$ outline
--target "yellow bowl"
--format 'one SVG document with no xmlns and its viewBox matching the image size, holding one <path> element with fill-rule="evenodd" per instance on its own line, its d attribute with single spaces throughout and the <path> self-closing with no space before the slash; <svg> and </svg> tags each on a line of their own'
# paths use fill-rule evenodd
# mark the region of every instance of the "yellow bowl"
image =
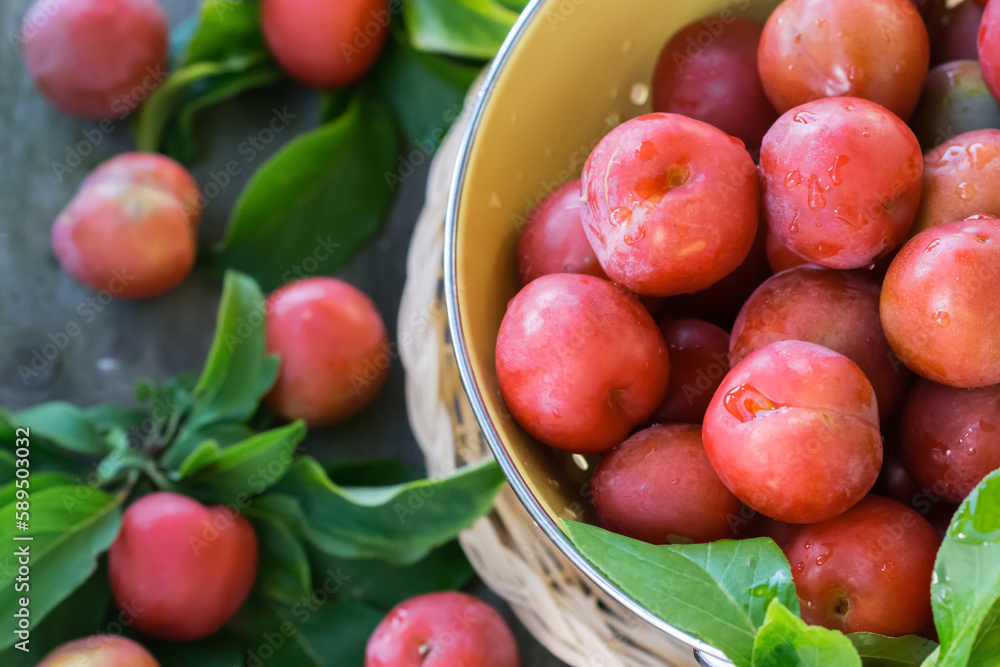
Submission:
<svg viewBox="0 0 1000 667">
<path fill-rule="evenodd" d="M 548 191 L 579 176 L 588 154 L 604 134 L 627 119 L 650 111 L 649 84 L 659 52 L 668 38 L 692 21 L 717 16 L 723 23 L 735 15 L 764 20 L 780 0 L 536 0 L 529 5 L 499 53 L 480 93 L 460 151 L 451 191 L 445 248 L 446 294 L 452 338 L 463 382 L 482 430 L 514 490 L 544 532 L 595 583 L 637 615 L 701 653 L 705 664 L 728 664 L 721 652 L 665 623 L 622 592 L 586 562 L 564 535 L 559 519 L 588 520 L 592 511 L 587 495 L 590 462 L 540 445 L 513 421 L 499 396 L 494 361 L 496 336 L 508 302 L 520 289 L 515 250 L 518 233 L 527 213 Z"/>
</svg>

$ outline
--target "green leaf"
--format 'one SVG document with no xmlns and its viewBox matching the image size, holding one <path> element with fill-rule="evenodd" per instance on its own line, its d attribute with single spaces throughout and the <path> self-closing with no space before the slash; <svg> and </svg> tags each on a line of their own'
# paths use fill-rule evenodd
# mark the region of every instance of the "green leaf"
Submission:
<svg viewBox="0 0 1000 667">
<path fill-rule="evenodd" d="M 81 465 L 72 454 L 39 436 L 31 436 L 30 441 L 30 455 L 29 459 L 32 475 L 42 472 L 62 472 L 68 474 L 79 474 L 81 470 Z M 0 464 L 0 484 L 12 480 L 14 476 L 16 456 L 14 455 L 16 439 L 12 428 L 9 437 L 0 438 L 0 450 L 3 454 L 4 463 Z M 0 408 L 0 423 L 4 419 Z"/>
<path fill-rule="evenodd" d="M 438 52 L 456 56 L 484 59 L 492 58 L 496 54 L 518 17 L 518 13 L 500 3 L 489 0 L 406 0 L 403 10 L 403 20 L 412 44 L 421 51 Z"/>
<path fill-rule="evenodd" d="M 101 565 L 91 577 L 51 611 L 41 623 L 32 625 L 29 654 L 12 647 L 0 652 L 0 663 L 6 667 L 32 667 L 37 664 L 40 658 L 62 644 L 78 638 L 107 632 L 106 616 L 111 604 L 111 599 L 106 567 Z"/>
<path fill-rule="evenodd" d="M 135 128 L 135 139 L 138 151 L 157 152 L 162 144 L 164 134 L 177 113 L 186 101 L 190 86 L 198 81 L 252 66 L 258 59 L 247 59 L 240 63 L 227 63 L 203 62 L 188 66 L 173 73 L 162 82 L 141 107 L 137 117 Z"/>
<path fill-rule="evenodd" d="M 270 84 L 281 78 L 282 74 L 266 47 L 260 28 L 259 3 L 250 1 L 206 0 L 202 5 L 200 19 L 196 27 L 186 22 L 179 26 L 172 38 L 174 71 L 150 96 L 141 109 L 137 121 L 136 140 L 140 150 L 157 151 L 165 147 L 171 156 L 188 162 L 195 157 L 194 118 L 199 110 L 235 96 L 249 89 Z"/>
<path fill-rule="evenodd" d="M 902 637 L 892 637 L 871 633 L 852 633 L 847 636 L 861 657 L 864 667 L 919 667 L 938 646 L 936 642 L 914 635 L 910 635 Z"/>
<path fill-rule="evenodd" d="M 320 99 L 320 123 L 324 125 L 337 119 L 347 111 L 353 99 L 353 90 L 349 89 L 339 89 L 321 93 Z"/>
<path fill-rule="evenodd" d="M 393 485 L 416 481 L 424 477 L 422 473 L 394 459 L 389 460 L 360 462 L 344 461 L 327 464 L 326 471 L 331 481 L 338 485 L 359 487 Z"/>
<path fill-rule="evenodd" d="M 989 657 L 1000 657 L 1000 599 L 992 606 L 985 619 L 975 643 L 972 652 L 974 659 L 985 659 Z"/>
<path fill-rule="evenodd" d="M 293 665 L 297 667 L 343 667 L 363 664 L 365 647 L 369 637 L 383 617 L 382 612 L 357 601 L 343 601 L 332 597 L 326 588 L 336 591 L 332 582 L 322 582 L 311 599 L 289 606 L 252 596 L 244 607 L 244 622 L 250 642 L 248 650 L 252 655 L 261 655 L 262 649 L 274 654 L 266 664 L 281 665 Z"/>
<path fill-rule="evenodd" d="M 298 500 L 291 496 L 272 491 L 257 497 L 253 503 L 244 509 L 244 513 L 249 517 L 273 518 L 280 521 L 294 534 L 298 536 L 303 535 L 306 527 L 306 516 Z"/>
<path fill-rule="evenodd" d="M 149 415 L 147 411 L 113 404 L 100 404 L 83 409 L 84 417 L 89 420 L 99 429 L 103 431 L 109 430 L 117 427 L 126 430 L 138 428 Z"/>
<path fill-rule="evenodd" d="M 569 537 L 586 558 L 624 591 L 653 613 L 674 626 L 719 648 L 738 666 L 750 665 L 754 638 L 764 621 L 768 606 L 775 598 L 798 614 L 798 602 L 787 558 L 772 540 L 764 538 L 737 541 L 727 540 L 706 544 L 655 546 L 582 523 L 563 521 Z"/>
<path fill-rule="evenodd" d="M 993 647 L 996 641 L 990 639 L 979 640 L 985 630 L 996 627 L 997 604 L 1000 599 L 1000 469 L 988 475 L 966 499 L 955 514 L 938 554 L 931 587 L 931 595 L 935 622 L 941 645 L 936 664 L 940 667 L 954 667 L 979 664 L 988 654 L 980 652 L 982 646 Z"/>
<path fill-rule="evenodd" d="M 183 163 L 190 163 L 197 158 L 197 144 L 195 134 L 195 122 L 198 112 L 206 108 L 235 97 L 248 90 L 267 86 L 277 82 L 283 77 L 283 72 L 276 64 L 268 59 L 261 58 L 257 63 L 244 63 L 236 71 L 220 73 L 193 83 L 188 90 L 184 103 L 179 107 L 172 122 L 165 128 L 161 143 L 166 153 Z"/>
<path fill-rule="evenodd" d="M 400 39 L 393 39 L 388 45 L 371 76 L 377 91 L 390 104 L 408 139 L 416 148 L 430 155 L 435 150 L 454 121 L 460 115 L 467 92 L 482 68 L 460 64 L 442 56 L 419 52 Z"/>
<path fill-rule="evenodd" d="M 432 551 L 423 559 L 413 564 L 400 566 L 373 559 L 363 560 L 337 558 L 313 549 L 310 554 L 316 576 L 321 579 L 338 582 L 338 595 L 347 599 L 361 601 L 385 613 L 404 600 L 431 592 L 461 589 L 475 573 L 456 540 Z"/>
<path fill-rule="evenodd" d="M 216 446 L 225 448 L 254 436 L 254 430 L 245 424 L 237 422 L 214 422 L 194 430 L 184 431 L 180 437 L 171 445 L 162 460 L 162 464 L 169 469 L 176 469 L 191 457 L 192 453 L 207 443 L 212 442 Z"/>
<path fill-rule="evenodd" d="M 354 254 L 377 234 L 391 198 L 390 181 L 396 177 L 397 139 L 390 115 L 380 103 L 357 97 L 346 112 L 329 124 L 294 139 L 256 171 L 236 203 L 224 241 L 214 258 L 216 264 L 245 271 L 256 277 L 268 291 L 301 276 L 304 265 L 311 274 L 329 274 L 342 267 Z"/>
<path fill-rule="evenodd" d="M 145 637 L 136 638 L 156 657 L 160 667 L 242 667 L 244 663 L 244 654 L 242 645 L 236 636 L 226 628 L 200 641 L 175 643 L 151 640 Z M 259 662 L 254 664 L 276 664 Z"/>
<path fill-rule="evenodd" d="M 463 530 L 489 511 L 504 480 L 498 466 L 491 460 L 468 466 L 449 478 L 437 480 L 425 480 L 381 488 L 345 488 L 332 483 L 320 464 L 308 456 L 297 460 L 275 491 L 296 498 L 308 523 L 304 530 L 307 540 L 321 551 L 344 558 L 377 558 L 396 564 L 414 563 L 427 555 L 431 550 L 452 540 Z"/>
<path fill-rule="evenodd" d="M 206 0 L 202 3 L 199 26 L 192 36 L 184 52 L 181 64 L 188 65 L 199 62 L 223 62 L 237 57 L 264 52 L 267 48 L 260 27 L 260 10 L 259 3 L 251 0 L 238 1 L 228 0 Z"/>
<path fill-rule="evenodd" d="M 295 422 L 284 427 L 256 435 L 244 441 L 222 449 L 213 441 L 206 441 L 181 464 L 179 474 L 180 486 L 190 494 L 206 500 L 226 503 L 261 494 L 283 478 L 294 460 L 297 446 L 305 436 L 306 428 L 304 422 Z"/>
<path fill-rule="evenodd" d="M 101 434 L 94 422 L 89 419 L 84 411 L 71 404 L 63 402 L 54 402 L 37 406 L 20 412 L 13 416 L 15 424 L 30 428 L 33 436 L 41 436 L 63 448 L 78 453 L 101 456 L 110 451 L 111 445 Z"/>
<path fill-rule="evenodd" d="M 72 486 L 77 482 L 70 474 L 58 472 L 41 472 L 32 474 L 26 479 L 11 481 L 0 488 L 0 507 L 5 507 L 16 501 L 17 482 L 20 481 L 29 495 L 33 495 L 47 488 L 58 486 Z"/>
<path fill-rule="evenodd" d="M 0 542 L 10 546 L 0 568 L 0 589 L 13 592 L 17 569 L 14 555 L 15 547 L 29 546 L 31 558 L 30 593 L 32 622 L 38 623 L 94 573 L 98 556 L 108 548 L 118 532 L 121 516 L 121 499 L 86 486 L 57 486 L 32 495 L 30 507 L 30 531 L 22 532 L 15 528 L 15 505 L 9 503 L 0 514 Z M 14 630 L 16 626 L 15 612 L 19 607 L 17 594 L 0 595 L 0 649 L 10 646 L 15 640 Z M 32 536 L 31 542 L 14 542 L 15 536 Z"/>
<path fill-rule="evenodd" d="M 7 450 L 0 450 L 0 485 L 9 481 L 14 480 L 16 471 L 16 458 L 14 454 Z"/>
<path fill-rule="evenodd" d="M 816 626 L 809 626 L 775 598 L 769 605 L 764 622 L 753 644 L 752 667 L 861 667 L 862 663 L 860 657 L 849 639 L 841 633 Z"/>
<path fill-rule="evenodd" d="M 255 513 L 252 520 L 260 547 L 260 562 L 258 570 L 257 590 L 264 596 L 280 602 L 291 604 L 307 599 L 312 593 L 310 563 L 305 549 L 300 540 L 278 515 L 269 513 Z"/>
<path fill-rule="evenodd" d="M 266 356 L 266 347 L 264 321 L 264 296 L 254 279 L 236 272 L 227 272 L 222 299 L 218 311 L 215 335 L 205 367 L 193 391 L 193 402 L 177 442 L 186 441 L 190 449 L 179 448 L 179 453 L 168 452 L 163 463 L 171 467 L 177 465 L 200 443 L 186 440 L 194 433 L 215 422 L 243 422 L 250 418 L 257 409 L 261 399 L 275 381 L 278 367 L 276 358 Z"/>
<path fill-rule="evenodd" d="M 498 0 L 498 3 L 510 9 L 519 13 L 525 9 L 529 2 L 529 0 Z"/>
</svg>

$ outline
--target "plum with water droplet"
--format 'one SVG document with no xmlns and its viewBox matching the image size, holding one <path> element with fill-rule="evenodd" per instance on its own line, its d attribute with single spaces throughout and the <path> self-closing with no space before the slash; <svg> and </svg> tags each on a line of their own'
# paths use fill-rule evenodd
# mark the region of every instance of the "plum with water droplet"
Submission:
<svg viewBox="0 0 1000 667">
<path fill-rule="evenodd" d="M 637 298 L 627 290 L 597 277 L 573 274 L 554 274 L 540 277 L 522 289 L 509 303 L 498 333 L 495 362 L 500 394 L 517 423 L 540 441 L 556 448 L 580 454 L 602 453 L 623 442 L 635 426 L 645 424 L 666 396 L 671 371 L 667 346 L 655 322 Z"/>
<path fill-rule="evenodd" d="M 930 591 L 931 577 L 940 540 L 934 528 L 916 511 L 891 499 L 875 495 L 870 495 L 838 517 L 802 528 L 784 551 L 789 560 L 799 599 L 802 618 L 808 623 L 847 633 L 868 632 L 891 636 L 900 636 L 919 633 L 931 617 Z"/>
<path fill-rule="evenodd" d="M 810 523 L 835 517 L 859 501 L 874 486 L 882 460 L 882 447 L 877 402 L 872 385 L 859 367 L 847 357 L 819 345 L 801 341 L 783 341 L 770 344 L 751 353 L 731 370 L 712 399 L 703 424 L 703 436 L 706 452 L 720 478 L 741 501 L 769 518 L 790 523 Z"/>
<path fill-rule="evenodd" d="M 927 30 L 917 9 L 907 0 L 785 0 L 770 16 L 765 26 L 759 49 L 759 69 L 765 92 L 780 113 L 810 101 L 826 97 L 849 96 L 867 99 L 884 106 L 903 119 L 908 119 L 916 106 L 929 64 L 930 48 Z"/>
<path fill-rule="evenodd" d="M 731 334 L 729 357 L 732 364 L 738 363 L 752 352 L 771 343 L 783 340 L 800 340 L 818 344 L 845 355 L 860 366 L 875 389 L 881 418 L 885 419 L 895 413 L 912 376 L 891 351 L 882 330 L 879 314 L 880 287 L 873 277 L 854 272 L 843 272 L 821 267 L 805 265 L 777 274 L 763 283 L 744 305 Z"/>
<path fill-rule="evenodd" d="M 1000 219 L 983 215 L 932 227 L 921 232 L 908 241 L 893 261 L 885 278 L 880 299 L 880 317 L 890 347 L 907 367 L 926 379 L 953 387 L 980 387 L 1000 383 L 1000 265 Z"/>
<path fill-rule="evenodd" d="M 839 269 L 851 269 L 869 266 L 891 251 L 905 239 L 920 203 L 923 158 L 918 141 L 910 129 L 888 110 L 872 102 L 856 98 L 828 98 L 804 104 L 785 113 L 768 132 L 763 142 L 760 167 L 764 212 L 769 229 L 791 251 L 816 264 Z"/>
<path fill-rule="evenodd" d="M 922 379 L 910 394 L 901 418 L 901 447 L 906 468 L 917 482 L 937 496 L 958 504 L 989 474 L 1000 467 L 1000 385 L 969 389 L 947 387 Z"/>
<path fill-rule="evenodd" d="M 984 129 L 967 132 L 948 140 L 926 154 L 924 161 L 922 195 L 921 203 L 911 231 L 912 235 L 939 224 L 962 220 L 975 214 L 1000 215 L 1000 129 Z"/>
<path fill-rule="evenodd" d="M 654 113 L 628 120 L 604 137 L 586 160 L 582 176 L 584 229 L 607 276 L 643 296 L 666 296 L 696 292 L 716 283 L 739 267 L 751 250 L 756 234 L 759 209 L 759 188 L 756 166 L 741 141 L 708 124 L 678 114 Z"/>
</svg>

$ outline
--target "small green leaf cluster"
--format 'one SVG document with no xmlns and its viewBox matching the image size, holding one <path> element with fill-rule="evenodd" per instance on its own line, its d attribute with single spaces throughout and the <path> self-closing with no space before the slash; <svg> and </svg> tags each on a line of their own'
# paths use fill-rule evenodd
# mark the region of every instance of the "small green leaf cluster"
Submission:
<svg viewBox="0 0 1000 667">
<path fill-rule="evenodd" d="M 240 614 L 216 636 L 181 646 L 141 639 L 164 665 L 232 665 L 272 659 L 274 664 L 314 666 L 360 664 L 368 635 L 392 606 L 416 594 L 461 587 L 473 573 L 454 538 L 489 510 L 504 478 L 493 461 L 469 466 L 444 479 L 424 480 L 394 464 L 355 464 L 327 467 L 299 451 L 307 428 L 299 422 L 262 429 L 270 419 L 259 405 L 277 375 L 278 359 L 265 355 L 264 297 L 255 280 L 232 271 L 226 277 L 215 337 L 204 369 L 199 376 L 181 375 L 160 384 L 141 383 L 136 391 L 141 407 L 104 405 L 82 408 L 66 403 L 50 403 L 19 412 L 0 411 L 0 538 L 10 545 L 16 535 L 31 535 L 30 590 L 15 593 L 18 563 L 12 551 L 0 557 L 0 665 L 33 665 L 47 650 L 70 639 L 97 633 L 130 633 L 130 610 L 114 608 L 109 595 L 105 553 L 118 533 L 123 511 L 131 501 L 153 490 L 167 490 L 237 510 L 251 521 L 260 543 L 260 563 L 254 591 Z M 20 596 L 30 597 L 32 632 L 30 655 L 13 647 Z M 30 509 L 30 531 L 19 533 L 13 518 L 24 501 Z M 15 443 L 28 432 L 27 477 Z"/>
</svg>

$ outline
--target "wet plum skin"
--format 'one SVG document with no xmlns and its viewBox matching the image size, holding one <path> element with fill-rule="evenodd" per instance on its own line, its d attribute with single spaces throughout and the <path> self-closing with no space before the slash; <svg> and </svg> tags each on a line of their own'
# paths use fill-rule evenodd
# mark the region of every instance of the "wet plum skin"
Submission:
<svg viewBox="0 0 1000 667">
<path fill-rule="evenodd" d="M 729 344 L 729 334 L 715 325 L 696 319 L 670 319 L 659 322 L 660 329 L 668 346 L 671 368 L 670 382 L 666 397 L 653 416 L 653 423 L 675 423 L 700 424 L 711 399 L 729 369 L 727 357 Z"/>
<path fill-rule="evenodd" d="M 731 326 L 743 304 L 757 286 L 772 274 L 768 265 L 766 246 L 767 227 L 760 217 L 754 241 L 746 258 L 735 270 L 708 288 L 692 294 L 682 294 L 667 298 L 664 305 L 664 311 L 674 317 L 696 318 L 710 322 L 728 330 Z"/>
<path fill-rule="evenodd" d="M 874 277 L 852 272 L 842 272 L 806 264 L 778 274 L 764 282 L 747 301 L 733 328 L 729 353 L 730 363 L 735 365 L 753 351 L 771 343 L 783 340 L 800 340 L 818 344 L 840 353 L 857 363 L 872 383 L 877 396 L 881 419 L 894 414 L 911 379 L 910 373 L 893 354 L 882 331 L 879 310 L 880 287 Z"/>
<path fill-rule="evenodd" d="M 792 251 L 817 264 L 844 270 L 869 266 L 905 239 L 919 206 L 923 160 L 919 143 L 909 128 L 888 110 L 868 101 L 851 98 L 827 98 L 796 107 L 782 116 L 764 138 L 760 168 L 765 216 L 770 230 Z"/>
<path fill-rule="evenodd" d="M 528 285 L 509 303 L 497 339 L 496 368 L 500 394 L 515 420 L 538 440 L 553 447 L 581 454 L 601 453 L 623 442 L 634 427 L 646 423 L 665 397 L 669 381 L 669 358 L 665 341 L 651 316 L 636 297 L 621 287 L 596 277 L 571 274 L 555 274 L 541 277 Z"/>
<path fill-rule="evenodd" d="M 925 155 L 921 204 L 911 232 L 911 236 L 939 224 L 962 220 L 977 214 L 1000 215 L 1000 129 L 983 129 L 962 134 L 943 143 Z"/>
<path fill-rule="evenodd" d="M 713 31 L 700 20 L 690 24 L 671 37 L 661 52 L 653 77 L 652 93 L 654 111 L 681 114 L 708 123 L 741 140 L 752 151 L 758 151 L 763 137 L 778 115 L 765 94 L 760 80 L 757 62 L 757 51 L 764 24 L 748 19 L 736 17 Z M 700 46 L 698 40 L 705 31 L 711 31 L 713 38 L 711 42 L 695 51 L 689 52 L 691 39 Z"/>
<path fill-rule="evenodd" d="M 901 446 L 906 468 L 918 483 L 951 503 L 959 503 L 990 473 L 1000 467 L 1000 385 L 971 389 L 950 388 L 921 379 L 909 397 L 901 419 Z"/>
<path fill-rule="evenodd" d="M 919 633 L 931 617 L 930 591 L 931 577 L 940 540 L 935 530 L 918 512 L 896 501 L 876 495 L 870 495 L 845 513 L 831 520 L 803 527 L 784 551 L 789 560 L 800 601 L 802 617 L 806 622 L 845 632 L 871 632 L 893 636 Z"/>
<path fill-rule="evenodd" d="M 675 114 L 653 113 L 626 121 L 603 138 L 588 158 L 583 170 L 584 228 L 601 265 L 611 279 L 644 296 L 666 296 L 696 292 L 716 283 L 733 271 L 745 260 L 753 244 L 757 228 L 759 192 L 755 165 L 742 142 L 705 123 Z"/>
<path fill-rule="evenodd" d="M 581 182 L 577 179 L 555 190 L 544 198 L 527 217 L 518 239 L 518 265 L 522 283 L 526 284 L 543 275 L 558 273 L 576 273 L 606 278 L 584 231 L 582 219 Z"/>
<path fill-rule="evenodd" d="M 811 263 L 807 259 L 798 254 L 787 247 L 779 236 L 768 230 L 766 240 L 766 249 L 769 266 L 774 274 L 779 273 L 783 271 Z"/>
<path fill-rule="evenodd" d="M 656 425 L 639 432 L 606 454 L 595 471 L 591 487 L 600 525 L 609 530 L 654 544 L 706 542 L 733 537 L 732 522 L 739 514 L 742 504 L 719 479 L 707 457 L 702 444 L 700 427 L 692 424 Z"/>
<path fill-rule="evenodd" d="M 886 337 L 893 350 L 906 365 L 920 376 L 938 383 L 956 387 L 981 387 L 1000 383 L 1000 322 L 990 315 L 1000 311 L 1000 221 L 989 216 L 974 216 L 968 220 L 938 225 L 916 235 L 907 243 L 893 261 L 885 279 L 880 299 L 880 314 Z"/>
<path fill-rule="evenodd" d="M 832 518 L 858 502 L 874 486 L 883 457 L 877 403 L 871 384 L 857 365 L 842 355 L 809 342 L 787 341 L 770 344 L 752 353 L 732 369 L 712 399 L 702 428 L 706 451 L 722 481 L 746 504 L 769 518 L 790 523 L 811 523 Z"/>
<path fill-rule="evenodd" d="M 765 91 L 779 113 L 824 97 L 849 96 L 867 99 L 884 106 L 903 119 L 908 119 L 916 107 L 929 64 L 930 48 L 927 30 L 919 14 L 908 0 L 785 0 L 769 17 L 760 43 L 758 61 Z"/>
</svg>

